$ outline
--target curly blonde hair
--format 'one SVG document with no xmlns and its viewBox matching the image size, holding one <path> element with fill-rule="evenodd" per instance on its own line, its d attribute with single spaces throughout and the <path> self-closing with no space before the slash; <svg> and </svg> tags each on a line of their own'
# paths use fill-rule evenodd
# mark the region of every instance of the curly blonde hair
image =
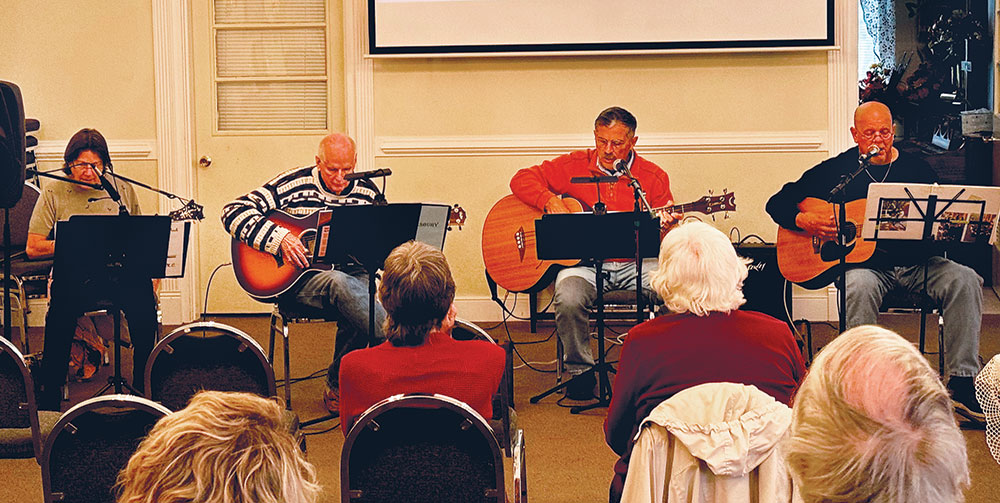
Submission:
<svg viewBox="0 0 1000 503">
<path fill-rule="evenodd" d="M 117 486 L 119 503 L 315 503 L 320 490 L 314 467 L 307 461 L 283 421 L 283 409 L 274 401 L 247 393 L 203 391 L 195 395 L 186 408 L 165 417 L 158 422 L 119 475 Z"/>
</svg>

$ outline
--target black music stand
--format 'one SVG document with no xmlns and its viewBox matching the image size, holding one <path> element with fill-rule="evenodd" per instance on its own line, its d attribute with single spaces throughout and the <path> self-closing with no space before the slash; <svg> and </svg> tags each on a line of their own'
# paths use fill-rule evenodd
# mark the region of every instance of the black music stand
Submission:
<svg viewBox="0 0 1000 503">
<path fill-rule="evenodd" d="M 891 240 L 896 241 L 913 241 L 921 243 L 973 242 L 987 244 L 992 233 L 983 230 L 991 231 L 995 222 L 986 219 L 987 200 L 971 195 L 961 198 L 967 193 L 967 188 L 961 188 L 951 197 L 941 197 L 933 192 L 924 197 L 916 197 L 910 189 L 922 184 L 909 184 L 902 189 L 906 197 L 884 197 L 883 187 L 897 184 L 873 184 L 869 186 L 869 197 L 877 197 L 877 204 L 866 209 L 865 222 L 872 222 L 874 230 L 873 236 L 864 240 L 869 241 Z M 944 214 L 956 204 L 965 205 L 963 212 L 970 218 L 968 223 L 954 226 L 949 218 L 945 218 Z M 905 230 L 907 221 L 921 225 L 919 236 L 893 236 L 892 231 L 902 228 Z M 927 275 L 928 263 L 924 261 L 922 295 L 927 296 Z M 904 216 L 902 208 L 911 206 L 919 216 L 913 217 Z M 969 227 L 966 240 L 962 235 L 966 225 Z M 940 226 L 934 235 L 935 223 Z"/>
<path fill-rule="evenodd" d="M 314 260 L 319 263 L 332 264 L 358 264 L 367 271 L 369 286 L 369 338 L 375 331 L 376 272 L 383 267 L 385 260 L 393 249 L 410 240 L 420 241 L 439 249 L 443 248 L 451 207 L 443 204 L 415 203 L 395 203 L 397 204 L 341 206 L 324 212 L 320 215 L 313 252 Z M 339 416 L 333 414 L 304 422 L 301 426 L 308 426 Z"/>
<path fill-rule="evenodd" d="M 61 282 L 83 285 L 91 284 L 104 286 L 108 292 L 104 300 L 109 301 L 114 323 L 114 336 L 115 354 L 114 375 L 108 378 L 108 384 L 95 395 L 100 395 L 113 388 L 116 394 L 121 394 L 124 387 L 134 394 L 143 395 L 124 380 L 121 374 L 121 312 L 114 300 L 122 277 L 151 279 L 165 276 L 171 220 L 168 216 L 90 215 L 77 215 L 57 223 L 53 278 Z"/>
<path fill-rule="evenodd" d="M 594 408 L 609 406 L 611 395 L 611 388 L 607 373 L 616 371 L 606 360 L 604 340 L 603 278 L 602 261 L 606 259 L 629 259 L 657 257 L 659 249 L 660 221 L 644 211 L 602 214 L 547 214 L 535 222 L 537 254 L 539 258 L 549 260 L 577 259 L 593 261 L 596 269 L 596 281 L 597 297 L 595 304 L 597 310 L 598 358 L 594 366 L 580 374 L 530 399 L 530 403 L 536 403 L 545 397 L 567 386 L 574 380 L 588 374 L 597 373 L 599 393 L 597 403 L 571 408 L 571 413 L 577 413 Z M 637 280 L 637 290 L 642 288 L 641 275 Z M 636 248 L 636 235 L 637 231 L 639 247 L 638 254 Z"/>
</svg>

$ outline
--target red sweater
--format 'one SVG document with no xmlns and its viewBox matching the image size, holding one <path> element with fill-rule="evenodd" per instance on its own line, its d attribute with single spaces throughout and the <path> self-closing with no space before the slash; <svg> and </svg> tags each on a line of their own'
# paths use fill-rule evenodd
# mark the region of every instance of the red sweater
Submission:
<svg viewBox="0 0 1000 503">
<path fill-rule="evenodd" d="M 612 495 L 620 495 L 626 474 L 632 441 L 642 420 L 662 401 L 687 388 L 710 382 L 731 382 L 753 385 L 782 403 L 791 405 L 792 397 L 805 372 L 803 359 L 788 325 L 766 314 L 750 311 L 734 311 L 728 314 L 716 312 L 701 317 L 688 313 L 662 316 L 638 325 L 629 331 L 622 349 L 612 397 L 604 427 L 607 443 L 621 457 L 615 467 L 615 479 L 612 483 Z"/>
<path fill-rule="evenodd" d="M 497 390 L 504 370 L 505 354 L 500 346 L 484 341 L 457 341 L 442 332 L 432 332 L 421 346 L 395 347 L 389 341 L 375 347 L 353 351 L 343 357 L 340 370 L 340 414 L 342 430 L 346 436 L 356 419 L 372 405 L 392 395 L 404 393 L 436 393 L 449 396 L 467 404 L 488 420 L 492 417 L 492 396 Z"/>
<path fill-rule="evenodd" d="M 547 201 L 555 195 L 567 194 L 592 207 L 597 201 L 597 190 L 594 184 L 574 184 L 569 181 L 574 177 L 608 176 L 605 172 L 598 167 L 596 150 L 590 149 L 570 153 L 528 168 L 521 169 L 511 179 L 510 186 L 512 193 L 525 203 L 538 209 L 542 209 Z M 635 154 L 631 171 L 646 192 L 650 204 L 655 208 L 665 206 L 672 198 L 667 174 L 655 164 Z M 600 184 L 600 200 L 606 204 L 609 211 L 632 211 L 634 204 L 633 190 L 629 185 L 627 178 L 621 177 L 613 184 Z"/>
</svg>

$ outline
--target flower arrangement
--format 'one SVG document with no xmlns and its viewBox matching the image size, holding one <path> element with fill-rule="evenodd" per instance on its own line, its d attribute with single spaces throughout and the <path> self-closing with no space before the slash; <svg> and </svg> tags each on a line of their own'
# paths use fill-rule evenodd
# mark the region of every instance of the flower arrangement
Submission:
<svg viewBox="0 0 1000 503">
<path fill-rule="evenodd" d="M 859 103 L 870 101 L 880 101 L 893 109 L 902 101 L 900 81 L 905 72 L 910 60 L 909 54 L 904 53 L 903 57 L 899 63 L 889 64 L 880 61 L 873 64 L 866 73 L 866 77 L 859 82 Z"/>
</svg>

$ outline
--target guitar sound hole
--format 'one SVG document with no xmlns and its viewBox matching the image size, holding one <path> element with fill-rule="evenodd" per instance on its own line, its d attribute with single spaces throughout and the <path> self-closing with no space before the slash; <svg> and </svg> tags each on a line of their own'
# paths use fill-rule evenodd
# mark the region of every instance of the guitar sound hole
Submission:
<svg viewBox="0 0 1000 503">
<path fill-rule="evenodd" d="M 854 241 L 857 237 L 857 229 L 856 225 L 852 222 L 846 222 L 843 228 L 844 240 L 845 243 L 849 243 Z"/>
</svg>

